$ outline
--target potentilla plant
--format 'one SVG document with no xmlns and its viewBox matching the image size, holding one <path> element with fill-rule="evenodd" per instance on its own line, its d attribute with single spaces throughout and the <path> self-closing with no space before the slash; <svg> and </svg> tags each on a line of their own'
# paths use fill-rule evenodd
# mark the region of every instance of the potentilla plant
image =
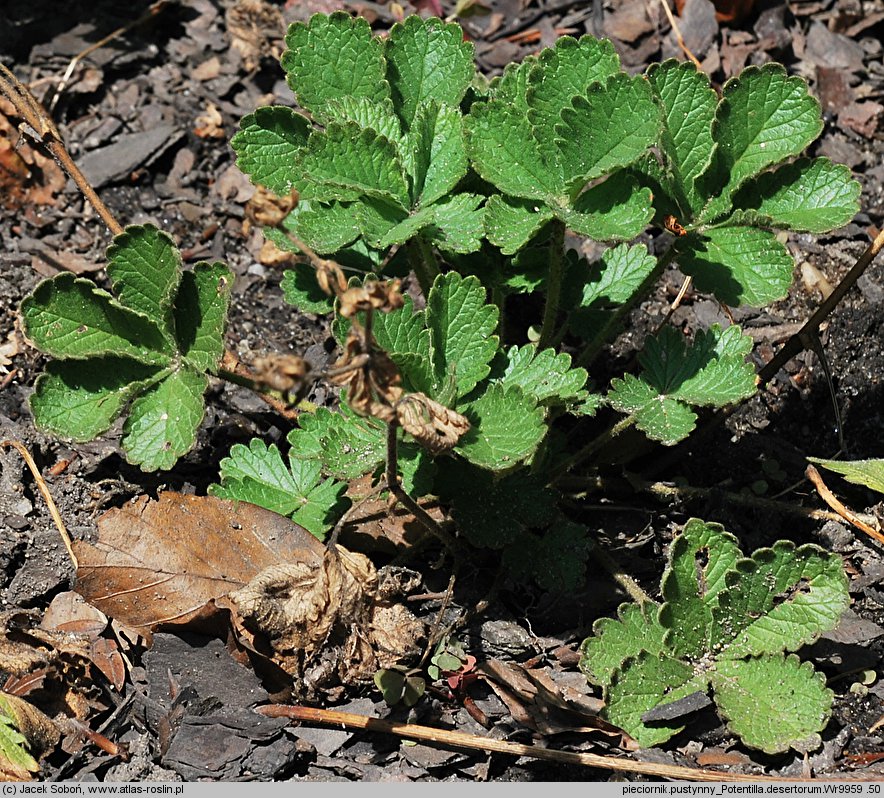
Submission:
<svg viewBox="0 0 884 798">
<path fill-rule="evenodd" d="M 328 312 L 344 353 L 327 376 L 343 387 L 341 409 L 302 412 L 286 453 L 259 440 L 231 448 L 214 493 L 253 502 L 290 515 L 319 536 L 327 535 L 349 505 L 344 493 L 350 481 L 371 474 L 429 526 L 418 499 L 438 496 L 468 543 L 498 550 L 511 575 L 565 590 L 583 580 L 589 543 L 586 526 L 562 511 L 556 477 L 631 425 L 665 446 L 682 441 L 695 427 L 697 408 L 729 406 L 754 394 L 751 341 L 736 325 L 696 331 L 691 339 L 669 326 L 648 338 L 638 356 L 639 368 L 600 386 L 590 378 L 595 357 L 672 262 L 723 303 L 765 305 L 787 294 L 794 263 L 774 229 L 825 232 L 847 223 L 858 209 L 859 186 L 844 166 L 799 156 L 822 130 L 820 107 L 803 82 L 776 65 L 748 68 L 718 95 L 695 67 L 669 60 L 636 77 L 625 74 L 609 41 L 565 38 L 489 82 L 475 73 L 472 48 L 457 25 L 412 17 L 394 26 L 387 38 L 373 36 L 367 21 L 336 12 L 290 26 L 281 63 L 298 107 L 269 106 L 245 117 L 232 141 L 239 167 L 264 191 L 299 198 L 293 212 L 265 234 L 299 261 L 282 279 L 284 297 L 301 312 Z M 92 438 L 128 409 L 126 455 L 144 468 L 169 468 L 192 444 L 208 376 L 219 370 L 229 274 L 216 264 L 184 272 L 166 236 L 146 226 L 123 234 L 109 252 L 114 296 L 66 275 L 43 284 L 22 305 L 25 332 L 36 346 L 54 357 L 31 402 L 38 424 L 70 439 Z M 577 456 L 560 430 L 603 406 L 623 415 Z M 508 296 L 533 293 L 545 297 L 537 319 L 518 318 L 524 337 L 514 337 Z M 565 230 L 611 245 L 592 263 L 564 246 Z M 414 272 L 420 298 L 402 297 L 394 280 Z M 635 240 L 655 229 L 665 231 L 652 250 Z M 68 363 L 104 359 L 94 370 Z M 121 362 L 109 384 L 108 358 Z"/>
</svg>

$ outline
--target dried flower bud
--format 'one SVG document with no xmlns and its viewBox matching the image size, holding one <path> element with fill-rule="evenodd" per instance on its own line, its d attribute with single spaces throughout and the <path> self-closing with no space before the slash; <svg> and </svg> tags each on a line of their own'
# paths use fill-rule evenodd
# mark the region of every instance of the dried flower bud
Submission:
<svg viewBox="0 0 884 798">
<path fill-rule="evenodd" d="M 401 292 L 401 280 L 396 279 L 387 281 L 367 281 L 363 286 L 350 288 L 341 294 L 339 311 L 342 316 L 352 318 L 356 313 L 371 310 L 379 310 L 386 313 L 403 306 L 404 302 Z"/>
<path fill-rule="evenodd" d="M 471 425 L 467 418 L 431 399 L 422 393 L 412 393 L 402 398 L 397 406 L 397 417 L 402 428 L 411 435 L 425 448 L 434 455 L 451 449 L 457 444 L 461 436 L 469 430 Z"/>
<path fill-rule="evenodd" d="M 253 364 L 254 373 L 254 379 L 272 389 L 287 393 L 298 393 L 303 387 L 304 381 L 310 369 L 310 365 L 300 357 L 294 355 L 280 354 L 275 354 L 256 358 Z"/>
</svg>

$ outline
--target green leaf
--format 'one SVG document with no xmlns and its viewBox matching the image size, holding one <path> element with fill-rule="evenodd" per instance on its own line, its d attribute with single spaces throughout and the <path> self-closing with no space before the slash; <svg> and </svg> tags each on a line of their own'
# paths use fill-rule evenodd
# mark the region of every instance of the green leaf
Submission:
<svg viewBox="0 0 884 798">
<path fill-rule="evenodd" d="M 171 344 L 174 340 L 175 329 L 172 317 L 172 303 L 182 276 L 182 260 L 172 238 L 152 225 L 128 226 L 116 237 L 106 253 L 109 261 L 107 272 L 112 284 L 112 290 L 122 304 L 146 316 L 158 325 L 162 334 Z"/>
<path fill-rule="evenodd" d="M 401 149 L 406 166 L 413 179 L 412 196 L 420 206 L 425 207 L 441 198 L 454 188 L 467 172 L 468 166 L 464 140 L 463 119 L 458 109 L 433 102 L 420 105 L 408 135 Z"/>
<path fill-rule="evenodd" d="M 561 123 L 561 111 L 570 107 L 573 98 L 584 94 L 591 84 L 604 81 L 619 71 L 619 59 L 610 40 L 601 40 L 586 35 L 577 40 L 568 36 L 559 38 L 553 47 L 542 50 L 535 64 L 529 64 L 526 88 L 526 96 L 529 107 L 529 119 L 535 131 L 535 137 L 541 141 L 553 142 L 556 137 L 555 126 Z"/>
<path fill-rule="evenodd" d="M 306 264 L 301 264 L 295 269 L 290 269 L 285 271 L 280 285 L 286 302 L 304 312 L 318 314 L 324 314 L 331 313 L 333 309 L 333 300 L 319 286 L 316 280 L 315 271 Z"/>
<path fill-rule="evenodd" d="M 527 90 L 529 75 L 537 61 L 537 56 L 528 56 L 520 63 L 511 63 L 506 66 L 502 75 L 493 79 L 489 87 L 489 99 L 497 100 L 515 107 L 522 113 L 527 113 L 529 107 L 527 101 Z"/>
<path fill-rule="evenodd" d="M 184 367 L 174 372 L 132 402 L 129 415 L 125 423 L 122 444 L 129 462 L 139 465 L 144 472 L 171 468 L 177 460 L 193 446 L 198 428 L 204 415 L 203 395 L 208 385 L 208 378 L 203 374 Z"/>
<path fill-rule="evenodd" d="M 517 197 L 542 200 L 562 194 L 565 186 L 565 176 L 560 166 L 552 161 L 550 142 L 544 144 L 536 140 L 525 113 L 517 107 L 502 100 L 495 99 L 474 105 L 465 119 L 467 153 L 475 170 L 479 175 L 505 193 Z"/>
<path fill-rule="evenodd" d="M 19 731 L 17 719 L 3 707 L 0 710 L 0 764 L 5 780 L 12 780 L 28 773 L 39 773 L 40 765 L 28 752 L 28 739 Z"/>
<path fill-rule="evenodd" d="M 254 113 L 244 116 L 240 123 L 240 129 L 231 140 L 231 146 L 236 154 L 237 167 L 248 176 L 253 183 L 263 186 L 279 196 L 287 196 L 301 179 L 301 171 L 298 163 L 301 151 L 306 144 L 311 128 L 307 119 L 290 108 L 282 106 L 259 107 Z"/>
<path fill-rule="evenodd" d="M 725 574 L 734 568 L 741 555 L 736 538 L 717 524 L 708 524 L 698 519 L 691 519 L 674 541 L 670 549 L 667 569 L 661 581 L 664 602 L 659 615 L 660 624 L 667 629 L 667 650 L 679 657 L 700 657 L 718 641 L 711 638 L 713 623 L 713 610 L 719 594 L 725 587 Z"/>
<path fill-rule="evenodd" d="M 656 143 L 660 127 L 660 111 L 653 99 L 648 82 L 641 77 L 630 77 L 624 74 L 618 74 L 611 77 L 603 84 L 596 83 L 589 87 L 585 95 L 575 97 L 570 108 L 563 109 L 561 123 L 556 126 L 557 139 L 556 143 L 561 153 L 570 189 L 579 189 L 587 182 L 636 161 L 650 146 Z"/>
<path fill-rule="evenodd" d="M 821 465 L 828 470 L 840 474 L 850 483 L 864 486 L 874 491 L 884 494 L 884 459 L 871 459 L 845 462 L 808 457 L 808 461 Z"/>
<path fill-rule="evenodd" d="M 55 357 L 81 359 L 112 354 L 129 357 L 146 364 L 167 365 L 172 354 L 171 346 L 154 322 L 143 315 L 122 305 L 106 292 L 99 289 L 90 280 L 76 278 L 73 274 L 63 273 L 40 283 L 30 295 L 22 301 L 21 310 L 24 332 L 37 349 Z"/>
<path fill-rule="evenodd" d="M 702 235 L 692 234 L 680 239 L 678 261 L 681 270 L 692 277 L 697 290 L 713 293 L 721 302 L 733 306 L 746 305 L 760 307 L 785 297 L 792 280 L 793 261 L 785 247 L 771 232 L 750 227 L 719 227 L 705 230 Z"/>
<path fill-rule="evenodd" d="M 535 345 L 530 344 L 520 347 L 513 346 L 506 354 L 506 366 L 500 381 L 505 388 L 514 385 L 520 388 L 538 404 L 553 405 L 567 404 L 580 401 L 586 397 L 588 393 L 584 387 L 588 378 L 588 372 L 582 368 L 571 368 L 571 357 L 566 353 L 556 354 L 555 349 L 545 349 L 538 352 Z"/>
<path fill-rule="evenodd" d="M 833 163 L 826 158 L 800 159 L 769 172 L 746 184 L 734 198 L 735 216 L 743 223 L 818 233 L 827 232 L 850 222 L 859 210 L 860 183 L 852 178 L 850 170 L 845 166 Z"/>
<path fill-rule="evenodd" d="M 587 279 L 583 286 L 580 306 L 584 308 L 615 307 L 629 301 L 654 271 L 657 261 L 648 251 L 645 245 L 628 246 L 624 243 L 605 251 L 589 268 Z"/>
<path fill-rule="evenodd" d="M 796 548 L 791 541 L 778 541 L 773 547 L 756 550 L 751 559 L 741 559 L 726 576 L 726 588 L 718 594 L 718 605 L 714 611 L 717 638 L 724 647 L 719 658 L 730 659 L 795 650 L 836 626 L 841 615 L 849 604 L 848 584 L 840 556 L 810 544 Z"/>
<path fill-rule="evenodd" d="M 592 636 L 585 639 L 581 645 L 579 667 L 590 682 L 605 687 L 610 685 L 616 671 L 629 658 L 636 657 L 642 650 L 658 656 L 665 650 L 664 641 L 665 628 L 657 621 L 659 606 L 652 604 L 623 603 L 618 610 L 618 619 L 602 618 L 594 623 Z"/>
<path fill-rule="evenodd" d="M 628 660 L 616 671 L 609 685 L 605 690 L 605 717 L 624 730 L 643 747 L 647 747 L 661 744 L 683 729 L 684 725 L 676 722 L 647 725 L 640 720 L 645 713 L 662 703 L 669 703 L 706 687 L 708 676 L 695 676 L 692 666 L 665 654 L 655 654 L 644 651 Z"/>
<path fill-rule="evenodd" d="M 693 428 L 696 417 L 686 404 L 702 406 L 723 406 L 751 396 L 756 390 L 753 367 L 744 360 L 751 347 L 751 339 L 735 325 L 723 331 L 715 324 L 708 332 L 699 331 L 693 344 L 688 347 L 684 337 L 671 327 L 665 327 L 656 338 L 648 338 L 639 359 L 644 369 L 641 379 L 627 373 L 623 379 L 614 378 L 608 400 L 615 409 L 634 415 L 636 425 L 650 437 L 667 445 L 672 445 L 687 436 Z"/>
<path fill-rule="evenodd" d="M 459 441 L 456 451 L 474 464 L 495 471 L 507 470 L 533 454 L 546 432 L 543 407 L 537 407 L 533 398 L 527 395 L 518 387 L 493 383 L 476 399 L 458 407 L 458 411 L 470 420 L 472 427 Z"/>
<path fill-rule="evenodd" d="M 378 314 L 374 315 L 373 332 L 378 346 L 390 355 L 399 368 L 407 389 L 432 394 L 434 393 L 434 378 L 431 361 L 429 332 L 426 327 L 424 311 L 414 312 L 413 301 L 406 296 L 403 307 L 386 314 Z"/>
<path fill-rule="evenodd" d="M 36 426 L 62 438 L 77 441 L 89 441 L 106 431 L 121 413 L 130 399 L 152 381 L 161 378 L 163 372 L 159 368 L 123 358 L 108 356 L 84 361 L 49 361 L 45 370 L 36 380 L 35 389 L 29 400 Z"/>
<path fill-rule="evenodd" d="M 747 181 L 768 167 L 801 153 L 820 133 L 823 127 L 819 103 L 809 92 L 805 81 L 798 77 L 789 77 L 781 64 L 770 63 L 760 67 L 748 67 L 737 77 L 725 83 L 713 126 L 713 136 L 717 144 L 715 156 L 710 170 L 704 177 L 707 196 L 718 193 L 702 213 L 702 220 L 708 222 L 730 209 L 732 194 Z"/>
<path fill-rule="evenodd" d="M 291 445 L 290 459 L 299 458 L 315 459 L 321 462 L 323 471 L 338 480 L 347 481 L 374 472 L 386 459 L 386 430 L 376 421 L 355 416 L 346 406 L 342 406 L 342 413 L 336 413 L 320 407 L 314 414 L 301 414 L 299 421 L 301 428 L 289 433 L 288 440 Z M 415 444 L 399 443 L 399 464 L 403 487 L 413 496 L 425 495 L 432 487 L 433 467 L 431 459 Z"/>
<path fill-rule="evenodd" d="M 673 445 L 684 439 L 693 431 L 697 416 L 687 405 L 660 394 L 655 388 L 634 375 L 625 374 L 622 380 L 617 378 L 611 381 L 611 390 L 607 397 L 609 404 L 617 410 L 635 416 L 636 426 L 652 439 L 667 445 Z"/>
<path fill-rule="evenodd" d="M 439 480 L 441 493 L 452 503 L 452 513 L 460 531 L 473 545 L 496 549 L 506 548 L 525 528 L 546 526 L 555 512 L 555 493 L 524 468 L 502 478 L 482 468 L 476 468 L 462 463 L 452 463 Z"/>
<path fill-rule="evenodd" d="M 484 200 L 483 196 L 472 194 L 457 194 L 447 199 L 436 203 L 432 206 L 433 214 L 433 222 L 426 230 L 426 234 L 442 252 L 464 254 L 479 251 L 484 234 L 484 207 L 480 207 Z"/>
<path fill-rule="evenodd" d="M 463 30 L 457 24 L 446 24 L 435 18 L 423 20 L 415 14 L 392 27 L 386 45 L 385 54 L 391 70 L 390 80 L 397 110 L 407 126 L 411 125 L 421 105 L 431 100 L 455 107 L 460 103 L 475 73 L 472 44 L 464 41 Z"/>
<path fill-rule="evenodd" d="M 213 372 L 218 368 L 225 349 L 224 338 L 230 299 L 234 281 L 234 274 L 225 264 L 200 262 L 195 265 L 192 271 L 185 272 L 175 302 L 174 312 L 179 350 L 188 364 L 199 370 Z"/>
<path fill-rule="evenodd" d="M 535 544 L 520 554 L 526 559 L 530 574 L 541 588 L 548 591 L 567 592 L 579 589 L 585 581 L 587 561 L 590 546 L 587 536 L 587 528 L 583 525 L 561 519 L 557 519 L 539 538 L 526 532 L 526 537 Z M 511 558 L 508 547 L 504 554 L 504 562 L 508 564 Z"/>
<path fill-rule="evenodd" d="M 754 367 L 744 359 L 751 351 L 753 343 L 750 336 L 743 335 L 739 327 L 734 324 L 723 331 L 717 324 L 708 331 L 698 331 L 692 344 L 688 346 L 685 337 L 672 327 L 664 327 L 656 337 L 648 339 L 638 359 L 645 370 L 643 378 L 663 393 L 697 406 L 724 406 L 752 396 L 756 390 Z"/>
<path fill-rule="evenodd" d="M 364 18 L 351 16 L 345 12 L 336 12 L 331 15 L 316 14 L 306 23 L 296 23 L 290 26 L 285 40 L 288 48 L 282 57 L 281 64 L 287 75 L 287 81 L 301 106 L 316 115 L 321 115 L 327 102 L 346 96 L 361 97 L 380 103 L 390 96 L 389 85 L 386 80 L 386 66 L 383 56 L 383 44 L 380 39 L 373 37 L 369 24 Z"/>
<path fill-rule="evenodd" d="M 321 480 L 322 463 L 315 460 L 292 458 L 289 467 L 285 465 L 277 447 L 272 444 L 268 446 L 260 439 L 252 439 L 247 447 L 241 444 L 233 445 L 229 457 L 222 459 L 220 466 L 221 485 L 211 485 L 209 491 L 213 495 L 238 501 L 246 501 L 290 517 L 321 540 L 339 511 L 346 486 L 331 479 Z"/>
<path fill-rule="evenodd" d="M 554 216 L 553 212 L 543 203 L 539 201 L 523 200 L 494 194 L 488 200 L 485 206 L 485 233 L 488 240 L 494 245 L 499 247 L 504 255 L 512 255 L 526 245 Z"/>
<path fill-rule="evenodd" d="M 454 271 L 436 278 L 429 294 L 426 317 L 431 339 L 433 365 L 439 384 L 443 382 L 451 369 L 455 370 L 458 397 L 466 395 L 490 372 L 490 364 L 498 345 L 498 337 L 494 335 L 499 315 L 498 307 L 485 303 L 485 289 L 475 276 L 462 277 Z"/>
<path fill-rule="evenodd" d="M 688 221 L 701 210 L 706 199 L 695 183 L 710 162 L 713 149 L 712 126 L 717 104 L 717 97 L 710 85 L 708 76 L 701 72 L 690 62 L 678 62 L 673 59 L 660 64 L 651 65 L 646 74 L 653 93 L 663 109 L 663 128 L 660 144 L 677 191 L 676 198 L 683 210 L 683 222 Z"/>
<path fill-rule="evenodd" d="M 571 208 L 557 208 L 557 214 L 574 232 L 589 236 L 600 241 L 618 241 L 632 239 L 640 234 L 654 215 L 651 192 L 648 188 L 639 186 L 633 178 L 621 171 L 608 177 L 604 182 L 589 188 L 580 195 Z"/>
<path fill-rule="evenodd" d="M 341 123 L 332 123 L 323 131 L 313 133 L 305 150 L 301 162 L 305 175 L 313 181 L 355 191 L 368 196 L 391 201 L 406 209 L 411 204 L 405 175 L 394 144 L 370 129 L 361 128 L 353 122 Z"/>
<path fill-rule="evenodd" d="M 359 237 L 360 230 L 352 204 L 337 202 L 324 203 L 306 200 L 301 202 L 284 220 L 283 227 L 309 246 L 317 253 L 325 255 L 336 253 Z M 264 233 L 280 248 L 286 251 L 300 251 L 282 231 L 272 228 L 265 228 Z M 272 234 L 268 235 L 268 230 L 273 230 Z"/>
<path fill-rule="evenodd" d="M 834 693 L 825 686 L 825 677 L 808 662 L 802 664 L 796 655 L 779 655 L 744 660 L 718 662 L 711 674 L 716 703 L 721 713 L 728 721 L 728 727 L 747 745 L 770 754 L 781 753 L 793 748 L 803 754 L 816 749 L 821 745 L 820 733 L 830 717 Z"/>
<path fill-rule="evenodd" d="M 351 413 L 347 416 L 320 407 L 314 414 L 301 414 L 299 420 L 300 428 L 289 433 L 288 440 L 291 445 L 291 458 L 302 457 L 320 459 L 325 473 L 339 480 L 347 481 L 372 472 L 383 462 L 385 451 L 382 430 L 367 419 L 357 418 Z"/>
<path fill-rule="evenodd" d="M 362 96 L 355 96 L 348 95 L 328 101 L 326 108 L 328 114 L 336 123 L 351 122 L 364 129 L 370 129 L 397 145 L 401 141 L 402 133 L 400 121 L 395 112 L 392 101 L 386 97 L 381 103 Z"/>
</svg>

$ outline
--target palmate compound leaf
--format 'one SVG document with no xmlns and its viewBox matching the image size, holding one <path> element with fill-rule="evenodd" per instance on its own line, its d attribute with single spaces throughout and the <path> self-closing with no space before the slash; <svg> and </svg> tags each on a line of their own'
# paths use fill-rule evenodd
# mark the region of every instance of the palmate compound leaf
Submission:
<svg viewBox="0 0 884 798">
<path fill-rule="evenodd" d="M 289 517 L 320 539 L 324 538 L 329 528 L 346 504 L 343 495 L 346 489 L 346 484 L 321 477 L 322 463 L 316 459 L 290 458 L 287 466 L 275 444 L 268 446 L 259 439 L 252 439 L 247 446 L 238 443 L 231 448 L 229 457 L 222 459 L 220 466 L 221 483 L 210 486 L 209 493 L 222 498 L 249 502 Z"/>
<path fill-rule="evenodd" d="M 499 379 L 501 384 L 505 386 L 516 385 L 539 404 L 548 405 L 563 405 L 582 401 L 588 397 L 588 392 L 584 387 L 588 378 L 587 370 L 580 368 L 571 368 L 571 357 L 566 353 L 557 354 L 554 349 L 545 349 L 538 352 L 535 345 L 529 344 L 520 347 L 512 346 L 500 360 L 505 363 L 503 372 Z"/>
<path fill-rule="evenodd" d="M 390 97 L 390 88 L 387 82 L 382 40 L 372 36 L 371 28 L 364 18 L 351 16 L 345 12 L 336 12 L 330 15 L 316 14 L 306 23 L 296 23 L 290 26 L 286 38 L 287 49 L 281 60 L 288 84 L 295 94 L 300 105 L 316 116 L 322 117 L 326 103 L 344 96 L 364 97 L 375 102 L 382 102 Z"/>
<path fill-rule="evenodd" d="M 234 275 L 222 264 L 198 263 L 192 271 L 182 272 L 181 259 L 170 239 L 155 228 L 146 225 L 127 228 L 109 248 L 110 272 L 116 292 L 134 307 L 128 307 L 90 282 L 65 274 L 43 282 L 21 304 L 22 327 L 38 349 L 58 358 L 39 379 L 31 401 L 36 422 L 63 438 L 89 440 L 107 429 L 131 401 L 122 444 L 128 460 L 146 471 L 169 467 L 191 447 L 204 412 L 203 394 L 208 384 L 206 373 L 216 370 L 223 351 L 223 334 Z"/>
<path fill-rule="evenodd" d="M 801 753 L 818 749 L 821 743 L 820 732 L 829 720 L 834 697 L 834 692 L 826 687 L 824 674 L 814 670 L 810 662 L 801 663 L 796 655 L 777 654 L 743 660 L 719 661 L 710 676 L 718 709 L 728 721 L 728 727 L 747 745 L 770 754 L 781 753 L 793 748 Z"/>
<path fill-rule="evenodd" d="M 614 408 L 634 417 L 636 425 L 650 437 L 667 445 L 673 445 L 689 435 L 697 419 L 689 405 L 720 407 L 749 397 L 756 391 L 754 369 L 745 359 L 752 346 L 751 338 L 743 335 L 736 324 L 723 331 L 715 324 L 708 332 L 699 331 L 693 343 L 688 346 L 684 337 L 673 328 L 665 327 L 656 338 L 649 338 L 639 358 L 644 370 L 640 378 L 627 373 L 623 379 L 614 379 L 607 400 Z"/>
<path fill-rule="evenodd" d="M 864 486 L 876 492 L 884 494 L 884 459 L 873 459 L 854 461 L 846 461 L 828 460 L 809 457 L 808 460 L 843 476 L 850 483 Z"/>
<path fill-rule="evenodd" d="M 520 535 L 523 529 L 546 526 L 555 515 L 555 493 L 525 468 L 504 476 L 495 475 L 485 468 L 450 462 L 441 467 L 438 483 L 440 494 L 452 504 L 452 513 L 460 531 L 473 545 L 496 549 L 507 548 Z"/>
<path fill-rule="evenodd" d="M 715 195 L 703 211 L 702 221 L 710 222 L 729 210 L 733 194 L 751 178 L 768 168 L 802 152 L 820 133 L 823 127 L 819 102 L 810 94 L 806 83 L 802 78 L 788 76 L 783 65 L 770 63 L 760 67 L 751 66 L 725 84 L 713 125 L 713 137 L 716 143 L 715 155 L 708 171 L 703 177 L 707 196 Z"/>
<path fill-rule="evenodd" d="M 714 627 L 711 638 L 722 647 L 717 658 L 730 660 L 756 655 L 792 651 L 815 640 L 824 632 L 835 628 L 840 617 L 849 604 L 848 584 L 840 556 L 812 544 L 796 547 L 791 541 L 777 541 L 772 548 L 763 548 L 755 551 L 750 559 L 741 559 L 725 577 L 727 587 L 718 594 L 718 605 L 713 608 Z"/>
</svg>

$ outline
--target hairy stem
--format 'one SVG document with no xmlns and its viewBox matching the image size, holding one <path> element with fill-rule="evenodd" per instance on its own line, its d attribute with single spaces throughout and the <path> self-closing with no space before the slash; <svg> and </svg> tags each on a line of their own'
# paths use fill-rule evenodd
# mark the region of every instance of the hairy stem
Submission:
<svg viewBox="0 0 884 798">
<path fill-rule="evenodd" d="M 428 297 L 435 277 L 440 273 L 439 267 L 431 246 L 421 235 L 417 235 L 408 242 L 407 249 L 410 264 L 415 273 L 424 296 Z"/>
<path fill-rule="evenodd" d="M 591 555 L 637 604 L 647 604 L 654 603 L 652 599 L 609 553 L 604 550 L 594 541 L 590 541 L 591 545 Z"/>
<path fill-rule="evenodd" d="M 557 219 L 551 223 L 552 229 L 549 247 L 546 299 L 540 335 L 537 346 L 538 351 L 549 347 L 554 336 L 561 296 L 564 268 L 564 259 L 563 255 L 565 227 L 565 223 Z"/>
<path fill-rule="evenodd" d="M 634 414 L 625 417 L 610 428 L 595 438 L 552 471 L 549 483 L 554 483 L 590 457 L 611 440 L 633 425 L 637 421 Z"/>
</svg>

